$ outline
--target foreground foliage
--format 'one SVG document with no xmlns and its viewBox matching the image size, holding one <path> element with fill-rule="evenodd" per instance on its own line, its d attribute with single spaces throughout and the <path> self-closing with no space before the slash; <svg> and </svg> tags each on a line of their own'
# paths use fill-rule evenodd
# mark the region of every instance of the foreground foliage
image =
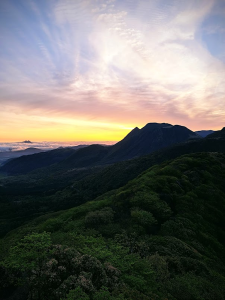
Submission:
<svg viewBox="0 0 225 300">
<path fill-rule="evenodd" d="M 89 255 L 83 255 L 74 249 L 65 246 L 57 245 L 51 245 L 50 238 L 50 234 L 45 232 L 41 233 L 34 233 L 26 236 L 19 242 L 17 246 L 11 248 L 9 255 L 2 266 L 10 273 L 14 274 L 18 272 L 14 279 L 17 285 L 27 285 L 27 297 L 31 299 L 57 299 L 66 298 L 67 294 L 72 294 L 71 290 L 75 290 L 74 293 L 83 291 L 84 295 L 91 295 L 95 292 L 103 287 L 111 291 L 119 285 L 119 279 L 120 272 L 108 263 L 103 264 L 97 259 Z"/>
</svg>

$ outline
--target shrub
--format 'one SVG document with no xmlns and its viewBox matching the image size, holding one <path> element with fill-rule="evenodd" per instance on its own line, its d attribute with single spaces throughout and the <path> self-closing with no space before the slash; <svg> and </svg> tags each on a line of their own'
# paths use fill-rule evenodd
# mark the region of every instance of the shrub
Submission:
<svg viewBox="0 0 225 300">
<path fill-rule="evenodd" d="M 105 208 L 91 212 L 88 213 L 85 218 L 85 223 L 86 227 L 94 227 L 98 225 L 107 224 L 111 223 L 113 221 L 114 215 L 114 211 L 109 207 L 105 207 Z"/>
<path fill-rule="evenodd" d="M 157 222 L 153 216 L 151 212 L 147 212 L 147 211 L 136 208 L 134 208 L 131 212 L 131 216 L 133 221 L 138 224 L 146 228 L 152 227 L 151 226 L 156 224 Z"/>
</svg>

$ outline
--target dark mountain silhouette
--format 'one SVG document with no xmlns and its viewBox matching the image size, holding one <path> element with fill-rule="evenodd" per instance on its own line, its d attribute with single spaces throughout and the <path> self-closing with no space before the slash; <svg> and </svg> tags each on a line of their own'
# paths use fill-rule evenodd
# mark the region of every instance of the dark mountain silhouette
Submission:
<svg viewBox="0 0 225 300">
<path fill-rule="evenodd" d="M 168 146 L 187 141 L 191 139 L 201 139 L 198 135 L 187 128 L 182 126 L 163 123 L 162 124 L 156 123 L 149 123 L 141 129 L 135 127 L 123 140 L 112 146 L 108 146 L 92 145 L 78 151 L 68 158 L 67 160 L 60 163 L 60 167 L 85 167 L 99 165 L 110 164 L 116 162 L 130 159 L 151 153 L 157 150 L 164 148 Z"/>
<path fill-rule="evenodd" d="M 24 140 L 26 141 L 22 141 L 22 143 L 33 143 L 29 140 Z"/>
<path fill-rule="evenodd" d="M 197 133 L 199 135 L 204 138 L 205 137 L 214 132 L 213 130 L 202 130 L 200 131 L 195 131 L 195 133 Z"/>
<path fill-rule="evenodd" d="M 194 139 L 200 139 L 199 135 L 183 126 L 167 124 L 167 123 L 149 123 L 141 129 L 135 128 L 122 140 L 113 146 L 93 145 L 80 149 L 79 148 L 75 154 L 71 152 L 69 156 L 64 157 L 60 154 L 61 148 L 57 154 L 60 158 L 55 160 L 55 155 L 50 155 L 51 159 L 45 157 L 45 155 L 41 156 L 35 156 L 18 160 L 12 161 L 10 163 L 6 163 L 0 170 L 2 172 L 6 172 L 9 174 L 24 174 L 35 169 L 47 166 L 59 162 L 60 164 L 52 166 L 52 171 L 62 169 L 90 167 L 98 165 L 103 165 L 125 160 L 149 154 L 157 150 L 179 143 Z M 45 162 L 41 162 L 43 158 Z"/>
<path fill-rule="evenodd" d="M 160 149 L 179 143 L 184 142 L 190 139 L 195 139 L 200 137 L 196 133 L 183 126 L 177 125 L 174 126 L 170 124 L 164 123 L 147 123 L 142 129 L 136 128 L 131 131 L 125 138 L 113 146 L 110 151 L 105 160 L 108 162 L 112 162 L 124 160 L 148 154 Z"/>
<path fill-rule="evenodd" d="M 209 139 L 225 139 L 225 127 L 223 127 L 222 130 L 216 131 L 206 137 Z"/>
<path fill-rule="evenodd" d="M 37 148 L 28 148 L 24 150 L 12 151 L 8 151 L 0 152 L 0 164 L 2 164 L 6 161 L 10 159 L 16 158 L 25 155 L 29 155 L 39 153 L 45 151 Z"/>
<path fill-rule="evenodd" d="M 111 146 L 106 146 L 95 144 L 94 144 L 78 150 L 66 159 L 62 161 L 58 165 L 57 167 L 62 168 L 72 168 L 70 167 L 77 168 L 87 167 L 90 166 L 95 165 L 101 162 L 102 158 L 106 156 L 110 147 Z"/>
<path fill-rule="evenodd" d="M 44 152 L 38 153 L 31 155 L 24 155 L 5 163 L 0 169 L 1 172 L 6 172 L 10 174 L 24 174 L 33 170 L 39 168 L 45 167 L 55 163 L 57 163 L 65 159 L 69 156 L 73 154 L 75 152 L 81 147 L 86 147 L 82 145 L 79 146 L 70 148 L 60 148 Z"/>
</svg>

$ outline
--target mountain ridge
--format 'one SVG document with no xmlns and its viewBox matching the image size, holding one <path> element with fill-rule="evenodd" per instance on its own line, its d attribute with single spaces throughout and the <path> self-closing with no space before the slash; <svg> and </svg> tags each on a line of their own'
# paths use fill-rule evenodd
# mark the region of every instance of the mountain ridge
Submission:
<svg viewBox="0 0 225 300">
<path fill-rule="evenodd" d="M 79 167 L 84 167 L 109 164 L 119 161 L 130 159 L 144 155 L 146 155 L 157 150 L 167 147 L 171 145 L 189 140 L 195 138 L 200 138 L 197 134 L 185 127 L 180 125 L 173 125 L 166 123 L 147 123 L 144 127 L 140 129 L 136 127 L 132 130 L 120 141 L 114 145 L 110 146 L 98 145 L 93 145 L 87 146 L 76 151 L 72 152 L 63 159 L 63 155 L 61 155 L 62 159 L 54 159 L 54 151 L 52 152 L 37 156 L 30 157 L 29 159 L 25 157 L 10 161 L 11 162 L 5 164 L 0 170 L 1 172 L 5 172 L 11 175 L 16 174 L 24 174 L 38 168 L 59 163 L 59 168 L 66 168 L 70 166 L 74 168 Z M 41 157 L 48 157 L 48 160 L 44 163 L 39 160 L 39 164 L 34 160 Z M 61 149 L 62 152 L 66 150 Z M 52 153 L 53 157 L 50 157 Z M 24 170 L 22 169 L 24 164 Z"/>
<path fill-rule="evenodd" d="M 106 161 L 113 162 L 130 159 L 136 157 L 149 154 L 152 152 L 156 151 L 174 144 L 186 141 L 192 138 L 199 139 L 198 135 L 189 129 L 183 126 L 179 125 L 173 125 L 166 123 L 147 123 L 144 127 L 140 129 L 136 127 L 123 139 L 112 147 L 110 152 L 104 160 Z"/>
<path fill-rule="evenodd" d="M 114 145 L 110 146 L 100 145 L 95 145 L 85 146 L 86 150 L 82 148 L 70 153 L 68 156 L 57 161 L 49 160 L 48 165 L 47 163 L 48 170 L 46 170 L 49 174 L 63 170 L 81 168 L 92 168 L 96 166 L 101 166 L 103 167 L 113 163 L 126 160 L 131 159 L 152 153 L 161 149 L 165 149 L 171 146 L 182 143 L 189 143 L 192 141 L 199 141 L 203 139 L 196 133 L 181 125 L 172 125 L 168 123 L 148 123 L 140 129 L 136 127 L 129 132 L 123 139 Z M 13 160 L 1 168 L 0 167 L 0 172 L 8 173 L 9 175 L 24 174 L 31 171 L 40 170 L 45 166 L 41 163 L 37 164 L 33 163 L 34 168 L 26 168 L 26 163 L 24 169 L 22 161 L 20 169 L 16 168 L 16 163 L 19 162 L 19 158 L 18 160 Z M 21 161 L 26 160 L 25 156 Z M 217 134 L 219 136 L 220 132 L 219 130 Z"/>
<path fill-rule="evenodd" d="M 195 131 L 195 133 L 196 133 L 202 137 L 204 138 L 210 134 L 214 132 L 214 130 L 201 130 L 199 131 Z"/>
</svg>

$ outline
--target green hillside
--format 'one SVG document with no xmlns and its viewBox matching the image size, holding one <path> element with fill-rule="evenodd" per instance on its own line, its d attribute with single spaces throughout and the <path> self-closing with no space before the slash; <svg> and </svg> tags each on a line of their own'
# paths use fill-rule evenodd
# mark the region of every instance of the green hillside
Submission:
<svg viewBox="0 0 225 300">
<path fill-rule="evenodd" d="M 196 153 L 182 156 L 170 161 L 152 167 L 122 187 L 102 195 L 94 200 L 68 210 L 43 216 L 11 232 L 0 241 L 1 257 L 1 291 L 2 299 L 34 299 L 192 299 L 225 299 L 225 223 L 224 219 L 225 209 L 225 155 L 217 153 Z"/>
</svg>

